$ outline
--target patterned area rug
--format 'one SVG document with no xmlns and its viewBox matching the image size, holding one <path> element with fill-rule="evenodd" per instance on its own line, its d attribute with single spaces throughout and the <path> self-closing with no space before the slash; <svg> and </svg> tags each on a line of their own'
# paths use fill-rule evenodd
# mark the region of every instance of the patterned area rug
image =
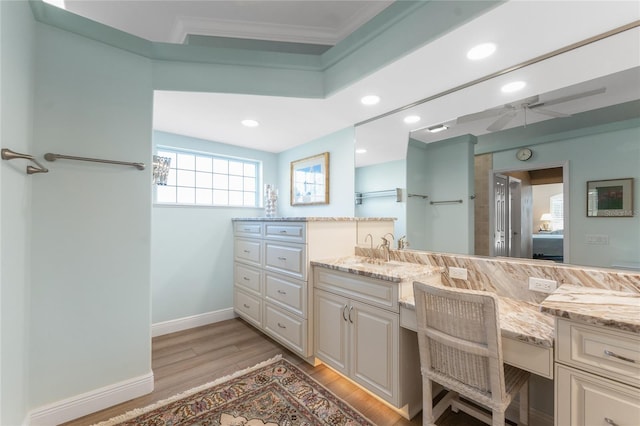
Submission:
<svg viewBox="0 0 640 426">
<path fill-rule="evenodd" d="M 101 423 L 95 426 L 129 425 L 144 426 L 177 426 L 181 425 L 202 426 L 294 426 L 339 425 L 353 426 L 360 425 L 374 425 L 350 406 L 286 360 L 278 356 L 270 360 L 210 383 L 142 409 L 135 410 Z"/>
</svg>

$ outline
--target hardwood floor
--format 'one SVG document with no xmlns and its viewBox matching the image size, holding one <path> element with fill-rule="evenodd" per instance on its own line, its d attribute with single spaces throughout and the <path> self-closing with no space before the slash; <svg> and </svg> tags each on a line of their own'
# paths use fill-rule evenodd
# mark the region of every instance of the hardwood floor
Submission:
<svg viewBox="0 0 640 426">
<path fill-rule="evenodd" d="M 149 394 L 64 424 L 66 426 L 90 425 L 124 413 L 136 408 L 140 408 L 245 368 L 249 367 L 280 354 L 350 404 L 378 426 L 422 425 L 421 413 L 410 421 L 405 419 L 360 388 L 323 365 L 316 367 L 311 366 L 271 339 L 239 319 L 234 319 L 154 338 L 152 346 L 152 365 L 155 381 L 154 391 Z M 462 413 L 452 413 L 448 411 L 436 422 L 440 426 L 480 426 L 484 424 Z"/>
</svg>

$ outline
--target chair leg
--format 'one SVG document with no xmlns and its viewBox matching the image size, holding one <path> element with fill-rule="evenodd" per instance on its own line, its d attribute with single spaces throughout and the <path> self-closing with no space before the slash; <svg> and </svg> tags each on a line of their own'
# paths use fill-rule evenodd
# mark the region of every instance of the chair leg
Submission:
<svg viewBox="0 0 640 426">
<path fill-rule="evenodd" d="M 435 420 L 433 417 L 433 406 L 432 385 L 431 381 L 423 376 L 422 384 L 423 382 L 423 426 L 435 426 Z"/>
<path fill-rule="evenodd" d="M 495 409 L 492 413 L 492 426 L 505 426 L 505 414 L 503 410 L 503 412 L 495 411 Z"/>
<path fill-rule="evenodd" d="M 519 425 L 529 425 L 529 382 L 527 381 L 520 390 L 519 395 Z"/>
</svg>

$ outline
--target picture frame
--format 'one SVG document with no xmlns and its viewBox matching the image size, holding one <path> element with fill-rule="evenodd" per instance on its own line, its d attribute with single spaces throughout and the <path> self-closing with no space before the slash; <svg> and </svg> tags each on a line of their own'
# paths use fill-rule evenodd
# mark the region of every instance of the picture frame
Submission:
<svg viewBox="0 0 640 426">
<path fill-rule="evenodd" d="M 633 217 L 633 178 L 621 178 L 619 179 L 612 179 L 592 181 L 587 181 L 587 217 Z"/>
<path fill-rule="evenodd" d="M 290 203 L 292 206 L 315 205 L 329 204 L 329 151 L 321 154 L 315 155 L 291 162 L 290 177 L 290 186 L 291 190 Z"/>
</svg>

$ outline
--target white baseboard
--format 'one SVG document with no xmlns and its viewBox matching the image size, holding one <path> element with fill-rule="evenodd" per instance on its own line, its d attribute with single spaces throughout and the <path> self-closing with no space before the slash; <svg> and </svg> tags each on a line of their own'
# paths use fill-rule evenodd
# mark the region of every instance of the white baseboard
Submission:
<svg viewBox="0 0 640 426">
<path fill-rule="evenodd" d="M 147 394 L 153 391 L 154 385 L 154 377 L 152 371 L 150 373 L 69 398 L 31 411 L 29 415 L 28 425 L 37 426 L 54 426 L 101 410 L 115 405 Z"/>
<path fill-rule="evenodd" d="M 192 316 L 152 324 L 152 337 L 155 337 L 197 327 L 235 318 L 236 315 L 232 307 L 220 310 Z"/>
</svg>

